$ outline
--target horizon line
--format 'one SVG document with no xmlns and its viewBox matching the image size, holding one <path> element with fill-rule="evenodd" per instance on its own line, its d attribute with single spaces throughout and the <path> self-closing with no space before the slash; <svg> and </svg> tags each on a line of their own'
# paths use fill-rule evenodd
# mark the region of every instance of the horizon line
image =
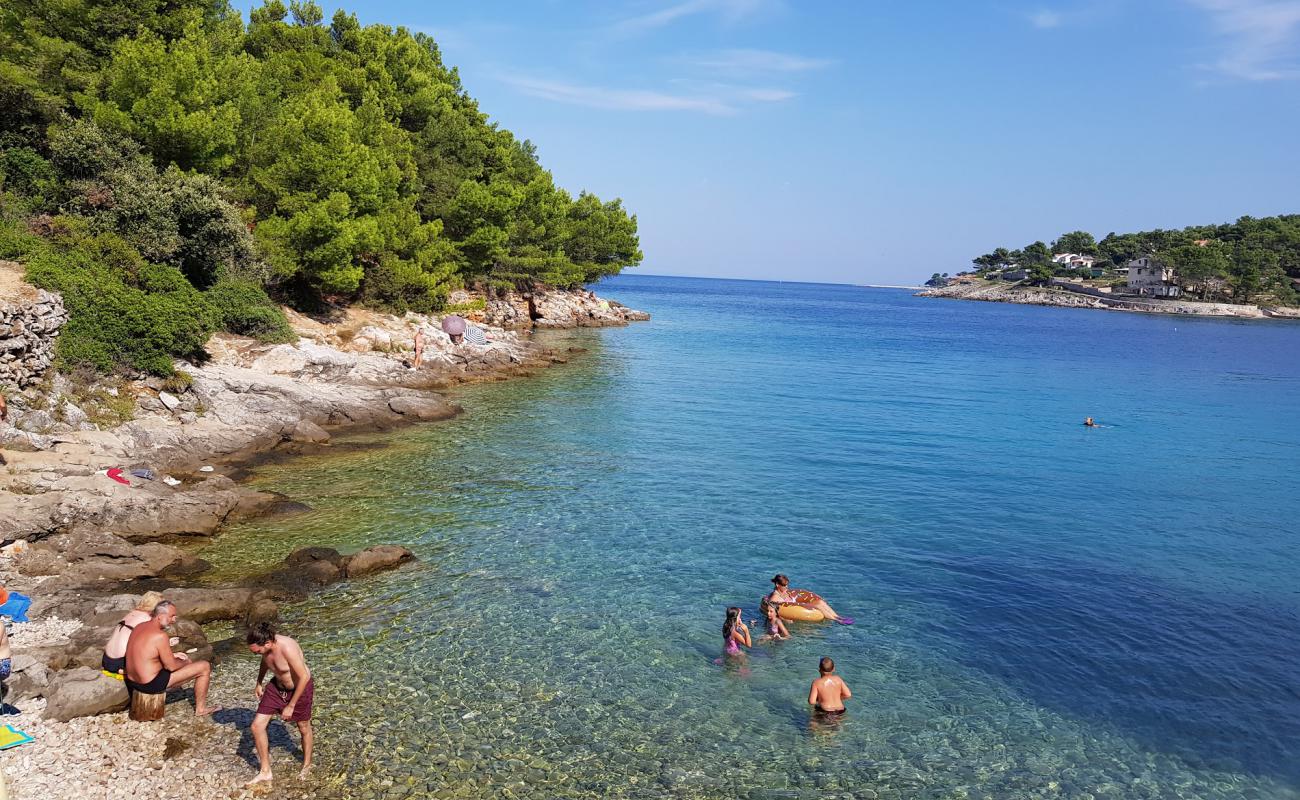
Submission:
<svg viewBox="0 0 1300 800">
<path fill-rule="evenodd" d="M 922 285 L 893 285 L 844 282 L 796 280 L 769 278 L 770 279 L 683 275 L 621 272 L 606 278 L 615 278 L 630 275 L 634 277 L 679 278 L 744 282 L 783 283 L 806 285 L 839 286 L 846 286 L 860 288 L 910 289 L 923 289 Z"/>
</svg>

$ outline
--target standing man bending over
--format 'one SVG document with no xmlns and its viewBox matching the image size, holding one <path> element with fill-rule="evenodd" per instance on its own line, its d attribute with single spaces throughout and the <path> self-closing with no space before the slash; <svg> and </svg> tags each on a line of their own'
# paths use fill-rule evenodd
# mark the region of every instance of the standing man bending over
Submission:
<svg viewBox="0 0 1300 800">
<path fill-rule="evenodd" d="M 277 634 L 270 623 L 262 622 L 255 625 L 246 636 L 249 649 L 262 657 L 254 694 L 260 700 L 252 726 L 252 731 L 259 763 L 259 773 L 249 784 L 268 782 L 272 779 L 267 728 L 272 717 L 280 714 L 286 722 L 295 722 L 301 734 L 304 759 L 299 777 L 305 777 L 310 770 L 312 761 L 313 731 L 310 720 L 314 693 L 314 685 L 301 648 L 293 638 Z M 262 682 L 269 670 L 273 678 L 264 689 Z"/>
<path fill-rule="evenodd" d="M 169 601 L 161 601 L 152 609 L 150 619 L 135 626 L 131 633 L 126 646 L 125 684 L 130 691 L 151 694 L 164 694 L 168 689 L 179 687 L 191 680 L 195 680 L 195 711 L 198 716 L 209 715 L 220 708 L 207 706 L 207 697 L 211 674 L 211 664 L 206 661 L 192 662 L 186 654 L 172 652 L 170 638 L 164 628 L 173 624 L 177 618 L 177 607 Z"/>
</svg>

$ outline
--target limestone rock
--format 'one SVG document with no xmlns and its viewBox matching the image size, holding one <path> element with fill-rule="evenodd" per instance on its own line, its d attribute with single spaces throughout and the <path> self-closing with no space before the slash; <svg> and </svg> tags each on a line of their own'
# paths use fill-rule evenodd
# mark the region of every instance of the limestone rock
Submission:
<svg viewBox="0 0 1300 800">
<path fill-rule="evenodd" d="M 19 573 L 30 575 L 54 575 L 42 584 L 42 592 L 51 592 L 60 587 L 81 586 L 110 581 L 122 581 L 159 576 L 174 567 L 181 565 L 186 559 L 185 553 L 177 548 L 156 543 L 136 546 L 122 538 L 101 530 L 81 530 L 74 532 L 57 534 L 32 545 L 27 552 L 14 560 Z"/>
<path fill-rule="evenodd" d="M 307 547 L 297 549 L 289 554 L 284 560 L 286 566 L 300 566 L 322 561 L 329 563 L 335 566 L 342 566 L 343 558 L 336 549 L 323 547 Z"/>
<path fill-rule="evenodd" d="M 169 411 L 175 411 L 181 405 L 181 401 L 177 397 L 166 391 L 159 391 L 158 398 L 162 405 Z"/>
<path fill-rule="evenodd" d="M 191 619 L 183 618 L 178 618 L 168 632 L 179 639 L 178 643 L 172 647 L 174 652 L 186 654 L 193 661 L 214 661 L 214 650 L 199 624 Z"/>
<path fill-rule="evenodd" d="M 289 435 L 290 440 L 296 442 L 322 444 L 329 441 L 330 435 L 325 430 L 315 423 L 309 420 L 303 419 L 296 424 Z"/>
<path fill-rule="evenodd" d="M 443 400 L 428 397 L 410 396 L 402 396 L 389 399 L 388 406 L 393 412 L 419 420 L 436 420 L 447 419 L 455 416 L 462 410 L 460 406 Z"/>
<path fill-rule="evenodd" d="M 123 681 L 110 678 L 97 669 L 82 667 L 56 673 L 49 683 L 45 713 L 47 718 L 65 722 L 75 718 L 119 711 L 127 706 L 128 694 Z"/>
<path fill-rule="evenodd" d="M 180 617 L 198 623 L 204 623 L 216 620 L 240 620 L 245 617 L 255 592 L 249 588 L 175 588 L 164 591 L 165 598 L 175 603 Z"/>
<path fill-rule="evenodd" d="M 61 408 L 61 414 L 64 424 L 74 428 L 77 428 L 88 420 L 88 416 L 82 409 L 70 402 L 65 400 Z"/>
<path fill-rule="evenodd" d="M 265 621 L 272 622 L 278 618 L 278 603 L 268 598 L 260 598 L 250 603 L 244 621 L 245 627 L 250 627 L 256 623 Z"/>
<path fill-rule="evenodd" d="M 292 345 L 282 344 L 273 348 L 258 358 L 250 365 L 253 370 L 273 374 L 296 374 L 302 371 L 308 363 L 308 359 L 302 352 Z"/>
<path fill-rule="evenodd" d="M 347 577 L 352 578 L 394 568 L 401 564 L 414 559 L 414 555 L 411 551 L 404 547 L 393 545 L 380 545 L 367 548 L 344 559 L 344 569 Z"/>
</svg>

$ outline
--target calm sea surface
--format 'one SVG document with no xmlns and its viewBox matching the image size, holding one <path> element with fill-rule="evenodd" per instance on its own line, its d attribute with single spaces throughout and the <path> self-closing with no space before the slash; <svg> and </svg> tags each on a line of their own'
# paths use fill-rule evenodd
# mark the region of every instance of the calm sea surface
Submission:
<svg viewBox="0 0 1300 800">
<path fill-rule="evenodd" d="M 1300 583 L 1295 506 L 1300 487 L 1300 324 L 1220 321 L 914 298 L 905 290 L 624 276 L 601 290 L 656 317 L 625 329 L 549 334 L 548 343 L 589 352 L 536 378 L 457 391 L 468 412 L 456 421 L 367 437 L 385 447 L 259 468 L 253 483 L 310 503 L 314 512 L 237 526 L 202 551 L 219 564 L 279 559 L 297 546 L 408 543 L 423 560 L 412 569 L 338 586 L 284 613 L 317 672 L 318 749 L 328 797 L 1146 798 L 1300 798 Z M 793 624 L 792 641 L 756 646 L 744 664 L 718 665 L 724 606 L 742 605 L 750 619 L 776 571 L 826 596 L 855 626 Z M 848 717 L 836 728 L 811 726 L 805 699 L 819 656 L 832 655 L 855 694 Z M 1106 427 L 1084 429 L 1089 414 Z"/>
</svg>

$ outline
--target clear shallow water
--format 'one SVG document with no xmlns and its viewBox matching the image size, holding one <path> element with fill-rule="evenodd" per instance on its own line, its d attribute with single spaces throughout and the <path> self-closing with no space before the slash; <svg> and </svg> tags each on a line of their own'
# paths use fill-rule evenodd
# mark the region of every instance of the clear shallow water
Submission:
<svg viewBox="0 0 1300 800">
<path fill-rule="evenodd" d="M 260 468 L 255 482 L 312 504 L 313 513 L 238 526 L 203 551 L 217 563 L 276 560 L 297 546 L 407 542 L 423 559 L 416 568 L 340 586 L 286 611 L 286 625 L 304 643 L 317 673 L 320 759 L 337 797 L 929 797 L 1300 798 L 1300 702 L 1295 674 L 1300 652 L 1294 513 L 1300 410 L 1300 327 L 920 299 L 905 292 L 830 286 L 620 277 L 606 291 L 655 315 L 654 322 L 620 330 L 555 335 L 553 342 L 591 348 L 571 365 L 533 379 L 460 391 L 469 413 L 454 422 L 368 437 L 386 448 Z M 749 617 L 778 569 L 858 619 L 854 627 L 797 625 L 793 641 L 756 647 L 743 668 L 717 666 L 723 607 L 742 604 Z M 811 727 L 804 701 L 819 655 L 832 655 L 856 693 L 847 720 L 833 730 Z M 1087 414 L 1112 427 L 1083 429 Z"/>
</svg>

